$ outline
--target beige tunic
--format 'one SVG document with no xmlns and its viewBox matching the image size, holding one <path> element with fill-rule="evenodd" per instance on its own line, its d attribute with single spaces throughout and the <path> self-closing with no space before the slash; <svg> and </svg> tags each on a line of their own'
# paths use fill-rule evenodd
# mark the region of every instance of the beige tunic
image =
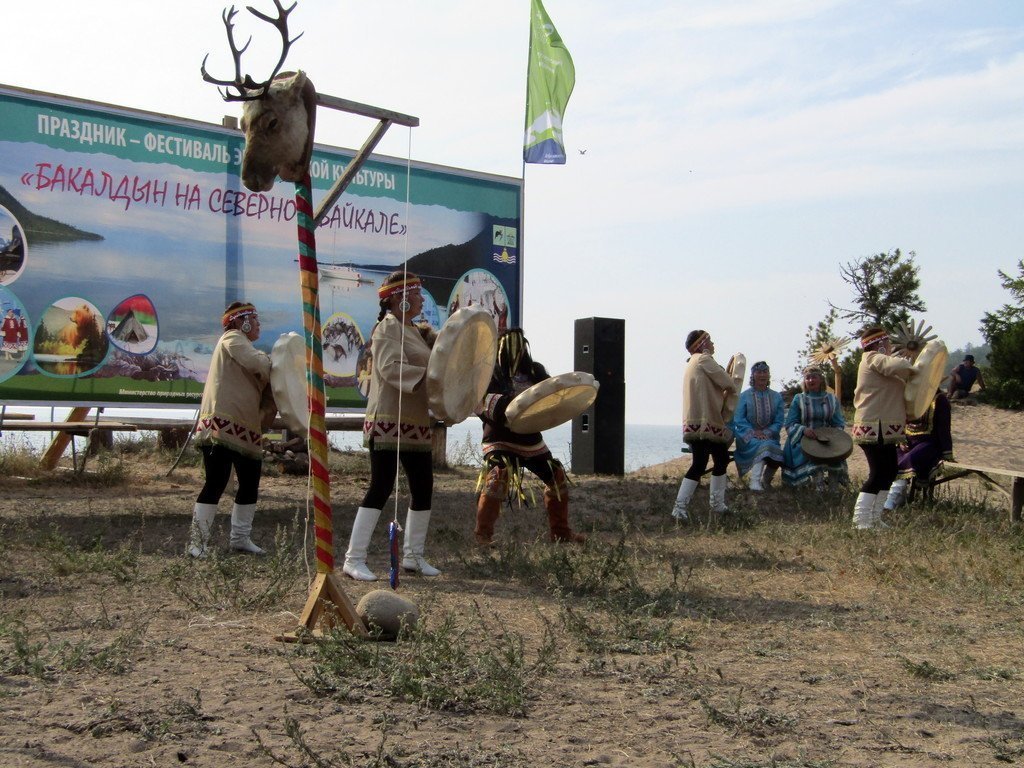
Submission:
<svg viewBox="0 0 1024 768">
<path fill-rule="evenodd" d="M 871 351 L 864 353 L 859 366 L 854 399 L 855 414 L 852 429 L 853 441 L 859 444 L 894 443 L 903 441 L 905 432 L 906 412 L 904 397 L 905 385 L 911 374 L 913 367 L 909 359 Z"/>
<path fill-rule="evenodd" d="M 371 339 L 372 367 L 370 389 L 364 424 L 364 445 L 369 447 L 372 438 L 374 449 L 395 450 L 400 445 L 403 450 L 432 450 L 432 420 L 429 414 L 425 382 L 427 365 L 434 336 L 431 331 L 426 341 L 419 327 L 406 326 L 403 333 L 402 323 L 393 314 L 389 314 L 375 326 Z"/>
<path fill-rule="evenodd" d="M 269 384 L 271 364 L 269 356 L 257 350 L 240 330 L 225 331 L 215 347 L 202 396 L 199 419 L 195 433 L 196 445 L 217 443 L 254 458 L 262 457 L 262 430 L 273 421 L 276 410 Z"/>
<path fill-rule="evenodd" d="M 731 430 L 726 426 L 722 413 L 725 397 L 737 391 L 737 387 L 731 376 L 713 358 L 708 352 L 691 355 L 685 369 L 683 379 L 683 438 L 685 442 L 704 440 L 728 444 L 733 438 Z"/>
</svg>

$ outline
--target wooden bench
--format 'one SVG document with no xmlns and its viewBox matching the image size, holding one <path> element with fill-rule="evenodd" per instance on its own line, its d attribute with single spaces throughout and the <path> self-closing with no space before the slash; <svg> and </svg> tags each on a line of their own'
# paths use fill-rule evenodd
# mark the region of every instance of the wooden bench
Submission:
<svg viewBox="0 0 1024 768">
<path fill-rule="evenodd" d="M 976 475 L 981 477 L 1007 496 L 1010 501 L 1010 516 L 1011 522 L 1020 522 L 1022 517 L 1022 506 L 1024 506 L 1024 471 L 1012 470 L 978 466 L 946 461 L 941 464 L 942 471 L 931 479 L 924 490 L 927 497 L 931 497 L 936 486 L 971 475 Z M 1011 479 L 1011 487 L 1008 491 L 1004 486 L 995 481 L 992 476 L 1006 477 Z"/>
</svg>

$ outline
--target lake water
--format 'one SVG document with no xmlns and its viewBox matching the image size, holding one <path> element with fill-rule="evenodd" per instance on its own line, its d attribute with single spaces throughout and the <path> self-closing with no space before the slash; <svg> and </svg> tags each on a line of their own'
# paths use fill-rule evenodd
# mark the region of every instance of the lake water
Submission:
<svg viewBox="0 0 1024 768">
<path fill-rule="evenodd" d="M 659 464 L 681 456 L 681 428 L 677 425 L 627 425 L 625 429 L 625 471 L 630 472 L 643 467 Z M 474 417 L 448 429 L 448 456 L 460 463 L 479 463 L 479 448 L 482 436 L 482 423 Z M 544 432 L 545 441 L 555 457 L 571 467 L 571 423 Z M 173 409 L 147 410 L 106 408 L 103 416 L 114 418 L 128 415 L 190 419 L 194 418 L 196 412 Z M 55 420 L 64 420 L 69 410 L 64 408 L 45 408 L 10 405 L 7 410 L 32 413 L 40 420 Z M 343 450 L 361 448 L 361 432 L 331 432 L 331 444 Z M 35 447 L 45 448 L 50 440 L 50 433 L 24 433 L 4 432 L 2 440 L 25 440 Z"/>
</svg>

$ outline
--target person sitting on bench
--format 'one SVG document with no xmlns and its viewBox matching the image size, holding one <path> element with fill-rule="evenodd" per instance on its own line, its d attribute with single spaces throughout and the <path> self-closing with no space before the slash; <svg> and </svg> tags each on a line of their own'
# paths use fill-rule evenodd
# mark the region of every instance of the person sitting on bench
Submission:
<svg viewBox="0 0 1024 768">
<path fill-rule="evenodd" d="M 891 487 L 884 505 L 885 510 L 893 510 L 905 500 L 910 482 L 917 478 L 926 482 L 941 461 L 954 461 L 951 431 L 951 410 L 949 401 L 944 393 L 939 389 L 925 414 L 918 419 L 907 423 L 906 428 L 907 444 L 898 446 L 898 475 Z"/>
</svg>

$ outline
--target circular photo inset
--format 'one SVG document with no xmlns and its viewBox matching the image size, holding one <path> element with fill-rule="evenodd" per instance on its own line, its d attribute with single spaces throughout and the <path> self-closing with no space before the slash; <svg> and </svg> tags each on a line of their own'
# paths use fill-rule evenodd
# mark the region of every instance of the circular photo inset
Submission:
<svg viewBox="0 0 1024 768">
<path fill-rule="evenodd" d="M 368 343 L 360 349 L 357 359 L 356 366 L 356 387 L 358 392 L 364 399 L 368 399 L 369 395 L 373 364 L 372 356 L 371 343 Z"/>
<path fill-rule="evenodd" d="M 17 373 L 24 365 L 28 358 L 29 338 L 28 324 L 26 310 L 18 298 L 9 290 L 0 285 L 0 316 L 2 316 L 2 334 L 0 334 L 0 381 L 4 381 Z"/>
<path fill-rule="evenodd" d="M 326 374 L 339 378 L 355 376 L 358 354 L 365 342 L 362 334 L 352 317 L 345 312 L 336 312 L 330 316 L 322 326 L 322 341 L 324 370 Z"/>
<path fill-rule="evenodd" d="M 421 288 L 421 294 L 424 301 L 422 310 L 420 315 L 413 321 L 419 323 L 424 322 L 429 323 L 432 328 L 439 330 L 442 324 L 439 308 L 436 301 L 430 292 L 424 288 Z"/>
<path fill-rule="evenodd" d="M 463 274 L 459 279 L 449 298 L 448 311 L 449 316 L 459 309 L 466 307 L 481 307 L 489 312 L 494 318 L 499 335 L 509 328 L 509 303 L 507 295 L 499 280 L 490 271 L 483 269 L 472 269 Z"/>
<path fill-rule="evenodd" d="M 0 206 L 0 285 L 7 285 L 14 282 L 24 269 L 27 258 L 27 249 L 24 230 L 16 218 L 6 207 Z"/>
<path fill-rule="evenodd" d="M 55 302 L 45 310 L 35 331 L 32 348 L 37 366 L 45 373 L 57 376 L 79 377 L 89 375 L 102 364 L 109 350 L 108 338 L 103 327 L 102 315 L 92 303 L 79 297 L 66 297 Z"/>
<path fill-rule="evenodd" d="M 158 322 L 155 307 L 148 297 L 142 294 L 137 294 L 122 301 L 107 317 L 106 330 L 114 346 L 121 350 L 132 354 L 145 355 L 152 351 L 156 346 L 158 338 Z"/>
</svg>

